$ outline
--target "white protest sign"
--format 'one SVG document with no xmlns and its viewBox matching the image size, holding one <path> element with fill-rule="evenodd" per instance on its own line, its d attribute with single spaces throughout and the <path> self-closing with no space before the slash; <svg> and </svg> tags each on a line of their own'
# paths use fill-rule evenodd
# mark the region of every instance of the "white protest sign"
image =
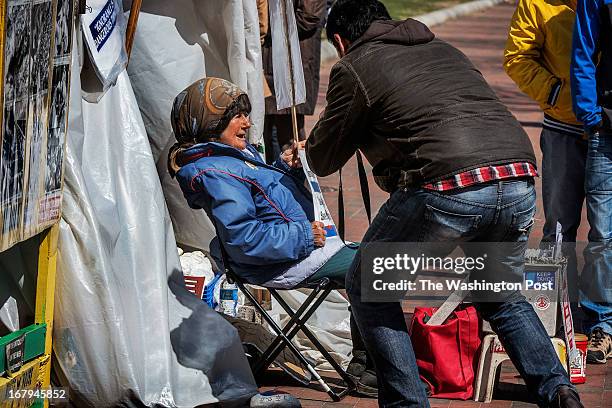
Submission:
<svg viewBox="0 0 612 408">
<path fill-rule="evenodd" d="M 298 105 L 305 102 L 306 98 L 305 82 L 293 4 L 292 0 L 270 0 L 269 5 L 272 42 L 272 53 L 275 95 L 278 111 L 294 105 Z M 291 77 L 295 83 L 292 84 Z"/>
<path fill-rule="evenodd" d="M 332 217 L 326 204 L 324 198 L 320 185 L 316 176 L 310 169 L 307 162 L 305 151 L 304 149 L 298 149 L 298 154 L 311 191 L 313 196 L 313 201 L 315 217 L 315 220 L 322 222 L 327 233 L 325 237 L 329 238 L 334 236 L 338 236 L 338 232 Z"/>
<path fill-rule="evenodd" d="M 86 11 L 81 17 L 81 27 L 86 39 L 88 51 L 104 89 L 114 84 L 120 72 L 125 68 L 127 61 L 123 31 L 125 22 L 121 3 L 116 0 L 87 0 Z"/>
</svg>

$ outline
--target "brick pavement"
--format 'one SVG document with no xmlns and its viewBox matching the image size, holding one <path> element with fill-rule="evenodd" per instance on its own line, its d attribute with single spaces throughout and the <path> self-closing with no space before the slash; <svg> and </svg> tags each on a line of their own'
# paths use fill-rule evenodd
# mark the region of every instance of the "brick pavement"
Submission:
<svg viewBox="0 0 612 408">
<path fill-rule="evenodd" d="M 502 58 L 509 22 L 513 12 L 514 4 L 502 4 L 481 12 L 437 26 L 432 29 L 437 36 L 448 41 L 463 51 L 475 64 L 502 100 L 508 106 L 523 125 L 531 140 L 540 163 L 539 137 L 542 115 L 536 104 L 526 97 L 506 75 L 502 67 Z M 534 403 L 529 403 L 525 389 L 511 364 L 504 364 L 498 389 L 491 404 L 433 399 L 429 400 L 433 408 L 487 407 L 493 408 L 510 407 L 514 408 L 535 407 Z M 359 241 L 367 228 L 367 221 L 361 198 L 354 158 L 343 168 L 343 177 L 345 197 L 346 239 Z M 315 387 L 309 388 L 296 386 L 282 376 L 275 376 L 273 382 L 267 381 L 265 389 L 275 388 L 292 393 L 300 398 L 304 407 L 354 407 L 365 408 L 378 406 L 375 399 L 348 397 L 339 403 L 330 403 L 327 395 Z M 589 365 L 587 372 L 588 382 L 577 387 L 586 408 L 612 408 L 612 364 L 604 365 Z M 331 214 L 337 214 L 337 197 L 338 175 L 320 178 Z M 331 64 L 325 64 L 321 70 L 321 83 L 317 109 L 314 116 L 306 118 L 307 131 L 311 128 L 323 108 Z M 388 196 L 374 184 L 370 173 L 369 177 L 373 212 L 375 213 Z M 536 222 L 529 241 L 534 244 L 540 241 L 544 219 L 540 198 L 538 200 L 538 211 L 536 215 Z M 579 240 L 586 240 L 587 226 L 585 221 L 579 231 Z M 540 195 L 541 184 L 538 178 L 536 186 Z"/>
</svg>

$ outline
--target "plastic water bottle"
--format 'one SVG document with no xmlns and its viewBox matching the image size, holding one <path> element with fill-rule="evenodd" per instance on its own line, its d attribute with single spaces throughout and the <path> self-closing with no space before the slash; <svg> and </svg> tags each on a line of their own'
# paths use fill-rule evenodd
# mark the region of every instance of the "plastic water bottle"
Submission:
<svg viewBox="0 0 612 408">
<path fill-rule="evenodd" d="M 238 289 L 236 283 L 229 283 L 226 279 L 222 284 L 220 291 L 220 306 L 221 312 L 229 316 L 235 317 L 237 316 L 238 298 Z"/>
</svg>

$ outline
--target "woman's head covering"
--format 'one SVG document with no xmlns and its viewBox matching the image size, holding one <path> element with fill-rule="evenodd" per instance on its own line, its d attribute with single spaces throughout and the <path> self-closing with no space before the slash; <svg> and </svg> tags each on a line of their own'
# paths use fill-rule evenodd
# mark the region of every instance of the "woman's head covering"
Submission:
<svg viewBox="0 0 612 408">
<path fill-rule="evenodd" d="M 240 113 L 250 113 L 251 107 L 247 94 L 231 82 L 219 78 L 209 77 L 197 81 L 178 94 L 174 101 L 171 114 L 171 124 L 176 139 L 179 145 L 188 145 L 208 141 L 212 138 L 217 138 L 225 129 L 233 117 Z"/>
</svg>

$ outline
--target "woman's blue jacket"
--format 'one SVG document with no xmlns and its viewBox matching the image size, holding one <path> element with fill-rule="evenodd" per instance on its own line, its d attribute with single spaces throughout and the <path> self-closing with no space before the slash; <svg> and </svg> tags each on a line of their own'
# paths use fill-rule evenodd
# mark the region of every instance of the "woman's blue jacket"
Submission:
<svg viewBox="0 0 612 408">
<path fill-rule="evenodd" d="M 304 186 L 305 177 L 301 169 L 292 169 L 280 159 L 272 166 L 265 164 L 254 147 L 248 144 L 244 152 L 220 143 L 210 142 L 193 146 L 181 153 L 181 167 L 176 176 L 186 199 L 191 208 L 205 210 L 208 216 L 215 224 L 218 236 L 227 252 L 234 272 L 247 281 L 256 284 L 261 284 L 282 274 L 286 269 L 310 255 L 314 248 L 311 223 L 314 219 L 311 193 Z M 211 243 L 211 254 L 220 259 L 219 248 Z"/>
</svg>

